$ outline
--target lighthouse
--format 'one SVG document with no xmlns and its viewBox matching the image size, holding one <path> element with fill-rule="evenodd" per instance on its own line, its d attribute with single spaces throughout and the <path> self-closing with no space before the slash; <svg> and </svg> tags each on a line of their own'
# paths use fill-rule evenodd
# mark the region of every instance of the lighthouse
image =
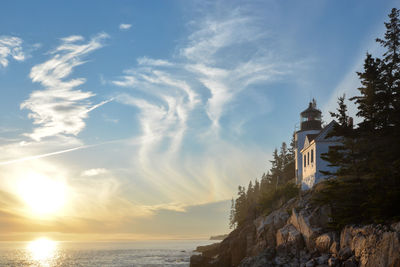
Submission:
<svg viewBox="0 0 400 267">
<path fill-rule="evenodd" d="M 303 161 L 306 161 L 301 157 L 303 157 L 301 152 L 304 147 L 305 140 L 308 135 L 312 136 L 313 135 L 318 135 L 321 131 L 322 127 L 321 116 L 321 111 L 317 107 L 315 99 L 313 99 L 309 104 L 308 108 L 304 110 L 304 111 L 300 113 L 300 130 L 295 132 L 295 168 L 296 184 L 301 184 L 303 176 Z"/>
</svg>

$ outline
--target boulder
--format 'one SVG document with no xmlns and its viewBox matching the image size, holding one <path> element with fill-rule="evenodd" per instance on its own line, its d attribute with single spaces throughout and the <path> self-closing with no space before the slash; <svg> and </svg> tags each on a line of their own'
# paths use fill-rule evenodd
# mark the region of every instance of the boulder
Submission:
<svg viewBox="0 0 400 267">
<path fill-rule="evenodd" d="M 333 242 L 333 234 L 331 233 L 326 233 L 319 236 L 315 239 L 315 246 L 317 250 L 321 253 L 326 253 L 330 252 L 330 248 Z"/>
<path fill-rule="evenodd" d="M 359 259 L 360 266 L 365 267 L 373 267 L 396 266 L 400 261 L 400 233 L 398 230 L 398 222 L 397 224 L 393 224 L 389 227 L 380 225 L 369 225 L 361 227 L 349 226 L 346 227 L 342 230 L 340 239 L 341 243 L 340 245 L 343 249 L 346 248 L 350 249 L 354 254 L 357 259 Z"/>
<path fill-rule="evenodd" d="M 345 247 L 341 248 L 338 254 L 339 258 L 339 259 L 343 261 L 348 259 L 348 258 L 352 256 L 352 252 L 350 248 L 351 247 Z"/>
<path fill-rule="evenodd" d="M 331 267 L 335 267 L 339 265 L 339 260 L 335 257 L 330 257 L 328 260 L 328 266 Z"/>
<path fill-rule="evenodd" d="M 342 263 L 342 266 L 345 267 L 358 267 L 358 265 L 357 261 L 356 261 L 354 256 L 351 257 Z"/>
<path fill-rule="evenodd" d="M 395 223 L 391 224 L 391 230 L 394 232 L 400 233 L 400 222 Z"/>
<path fill-rule="evenodd" d="M 309 260 L 309 261 L 305 263 L 305 267 L 314 267 L 316 265 L 316 261 L 313 259 Z"/>
<path fill-rule="evenodd" d="M 276 238 L 276 242 L 277 246 L 284 245 L 297 246 L 295 247 L 301 248 L 303 245 L 303 241 L 302 237 L 300 233 L 292 224 L 290 224 L 286 225 L 277 231 Z"/>
<path fill-rule="evenodd" d="M 339 252 L 340 248 L 340 246 L 338 242 L 334 241 L 333 241 L 330 247 L 329 252 L 333 255 L 337 256 Z"/>
<path fill-rule="evenodd" d="M 321 256 L 315 259 L 318 265 L 323 265 L 328 263 L 329 255 L 327 254 L 322 254 Z"/>
<path fill-rule="evenodd" d="M 287 211 L 283 209 L 279 209 L 274 211 L 267 216 L 262 216 L 256 219 L 254 222 L 256 230 L 256 242 L 258 245 L 258 250 L 262 250 L 268 247 L 276 247 L 276 231 L 281 228 L 285 225 L 289 217 L 290 217 Z"/>
<path fill-rule="evenodd" d="M 255 226 L 256 228 L 256 232 L 257 236 L 262 234 L 265 230 L 267 228 L 273 228 L 277 229 L 281 228 L 285 225 L 287 221 L 290 216 L 286 210 L 279 209 L 272 212 L 267 216 L 261 216 L 254 221 Z"/>
<path fill-rule="evenodd" d="M 353 226 L 348 226 L 344 228 L 343 228 L 340 235 L 340 247 L 341 249 L 346 247 L 350 247 L 351 241 L 352 243 L 353 233 Z"/>
<path fill-rule="evenodd" d="M 366 248 L 367 244 L 367 237 L 362 234 L 359 232 L 354 236 L 350 245 L 350 247 L 353 252 L 356 256 L 356 257 L 360 257 L 363 253 Z"/>
<path fill-rule="evenodd" d="M 275 256 L 275 250 L 271 248 L 268 248 L 263 251 L 256 256 L 248 257 L 247 257 L 240 262 L 239 267 L 255 267 L 272 266 L 273 264 L 273 259 Z"/>
<path fill-rule="evenodd" d="M 299 231 L 291 224 L 289 224 L 278 230 L 276 235 L 277 243 L 277 247 L 276 249 L 279 256 L 284 258 L 288 258 L 288 262 L 293 260 L 293 258 L 299 259 L 300 253 L 304 248 L 304 243 L 303 238 Z"/>
<path fill-rule="evenodd" d="M 309 261 L 311 258 L 311 257 L 310 253 L 305 252 L 307 251 L 302 250 L 301 252 L 300 250 L 300 256 L 299 258 L 300 262 L 304 264 L 305 266 L 305 263 Z"/>
<path fill-rule="evenodd" d="M 321 229 L 319 228 L 314 227 L 310 222 L 311 215 L 307 211 L 303 209 L 298 212 L 294 209 L 293 208 L 292 213 L 292 214 L 289 220 L 290 223 L 303 235 L 306 246 L 308 250 L 312 251 L 315 247 L 315 238 L 319 236 L 320 232 Z"/>
</svg>

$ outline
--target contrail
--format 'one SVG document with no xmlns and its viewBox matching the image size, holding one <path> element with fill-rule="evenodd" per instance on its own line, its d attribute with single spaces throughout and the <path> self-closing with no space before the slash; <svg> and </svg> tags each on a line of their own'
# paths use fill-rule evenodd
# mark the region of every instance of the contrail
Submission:
<svg viewBox="0 0 400 267">
<path fill-rule="evenodd" d="M 56 155 L 70 152 L 83 149 L 94 147 L 107 144 L 116 143 L 125 141 L 129 140 L 133 140 L 130 138 L 123 138 L 125 139 L 121 139 L 113 140 L 97 144 L 89 145 L 84 145 L 68 149 L 42 154 L 30 156 L 12 160 L 0 162 L 0 166 L 27 161 L 30 160 L 42 158 Z M 132 146 L 134 144 L 141 143 L 139 139 L 135 142 L 131 142 Z"/>
<path fill-rule="evenodd" d="M 48 153 L 44 154 L 36 155 L 26 157 L 12 160 L 0 162 L 0 166 L 27 161 L 30 160 L 42 158 L 55 155 L 61 154 L 81 149 L 91 147 L 96 145 L 84 145 L 86 146 L 81 146 L 69 149 L 53 152 Z"/>
</svg>

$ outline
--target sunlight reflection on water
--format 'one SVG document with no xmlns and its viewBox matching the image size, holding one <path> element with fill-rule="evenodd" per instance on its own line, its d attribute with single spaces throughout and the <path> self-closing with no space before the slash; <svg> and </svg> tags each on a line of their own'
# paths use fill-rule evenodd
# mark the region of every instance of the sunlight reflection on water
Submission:
<svg viewBox="0 0 400 267">
<path fill-rule="evenodd" d="M 74 266 L 97 267 L 101 266 L 114 267 L 176 267 L 189 267 L 189 260 L 196 246 L 207 245 L 216 242 L 209 240 L 151 240 L 147 241 L 95 242 L 54 241 L 46 238 L 41 238 L 28 242 L 0 242 L 0 266 L 21 267 L 59 267 Z"/>
<path fill-rule="evenodd" d="M 36 262 L 37 265 L 42 266 L 51 266 L 51 264 L 55 259 L 57 255 L 57 245 L 58 245 L 56 241 L 53 241 L 46 238 L 42 238 L 35 240 L 28 243 L 27 248 L 30 254 L 32 260 Z"/>
</svg>

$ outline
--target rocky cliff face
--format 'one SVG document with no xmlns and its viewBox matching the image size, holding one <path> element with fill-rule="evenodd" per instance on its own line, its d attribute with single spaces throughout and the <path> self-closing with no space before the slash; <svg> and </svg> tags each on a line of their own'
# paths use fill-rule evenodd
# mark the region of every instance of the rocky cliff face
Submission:
<svg viewBox="0 0 400 267">
<path fill-rule="evenodd" d="M 247 222 L 241 227 L 233 231 L 222 242 L 207 249 L 200 255 L 193 255 L 190 262 L 192 267 L 209 266 L 228 267 L 232 266 L 247 267 L 270 266 L 302 266 L 306 267 L 319 266 L 337 266 L 354 267 L 358 266 L 373 267 L 400 266 L 400 222 L 384 225 L 347 226 L 340 233 L 329 231 L 328 227 L 330 210 L 326 207 L 311 207 L 310 202 L 311 193 L 307 192 L 298 198 L 289 201 L 279 209 L 266 216 L 261 216 L 255 220 Z"/>
</svg>

